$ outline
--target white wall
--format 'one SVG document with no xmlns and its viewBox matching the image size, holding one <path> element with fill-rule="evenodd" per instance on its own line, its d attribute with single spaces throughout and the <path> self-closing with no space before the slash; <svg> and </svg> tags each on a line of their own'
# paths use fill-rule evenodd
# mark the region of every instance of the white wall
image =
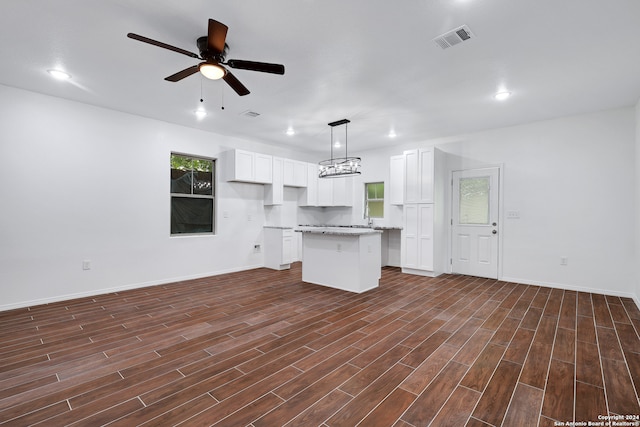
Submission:
<svg viewBox="0 0 640 427">
<path fill-rule="evenodd" d="M 262 242 L 265 211 L 263 204 L 263 185 L 228 183 L 220 178 L 220 163 L 218 167 L 217 236 L 169 237 L 169 159 L 171 151 L 220 158 L 222 153 L 232 148 L 243 148 L 290 158 L 300 158 L 300 154 L 276 149 L 268 146 L 6 87 L 0 86 L 0 245 L 0 310 L 110 291 L 263 266 L 263 253 L 254 254 L 253 244 Z M 82 260 L 91 260 L 91 270 L 82 270 Z"/>
<path fill-rule="evenodd" d="M 500 165 L 503 172 L 503 213 L 514 210 L 520 212 L 520 219 L 503 219 L 501 232 L 502 254 L 499 277 L 503 280 L 634 297 L 639 302 L 640 246 L 640 216 L 634 199 L 640 199 L 640 155 L 636 149 L 640 140 L 640 107 L 607 111 L 452 137 L 422 141 L 402 141 L 400 137 L 386 148 L 355 154 L 362 157 L 363 173 L 356 183 L 354 210 L 326 209 L 323 220 L 332 223 L 362 222 L 363 183 L 383 180 L 388 184 L 388 158 L 411 148 L 435 146 L 447 154 L 446 168 L 451 170 Z M 384 222 L 398 224 L 402 223 L 402 209 L 386 204 Z M 560 257 L 568 257 L 568 265 L 560 266 Z M 438 249 L 449 253 L 448 240 L 446 246 Z"/>
<path fill-rule="evenodd" d="M 363 159 L 363 175 L 355 181 L 355 208 L 296 208 L 296 189 L 285 189 L 285 203 L 280 208 L 263 207 L 263 186 L 218 181 L 217 236 L 169 237 L 168 155 L 173 151 L 216 157 L 234 147 L 303 160 L 310 156 L 253 142 L 237 139 L 0 86 L 0 300 L 0 310 L 81 296 L 262 266 L 263 254 L 253 254 L 253 243 L 261 243 L 263 224 L 278 221 L 291 227 L 299 223 L 362 223 L 363 182 L 388 181 L 389 157 L 406 149 L 435 145 L 450 155 L 450 169 L 502 163 L 504 175 L 504 210 L 520 210 L 521 219 L 502 221 L 503 255 L 501 271 L 502 279 L 636 297 L 640 294 L 640 253 L 640 172 L 640 107 L 577 116 L 449 138 L 425 141 L 395 140 L 387 149 L 358 153 Z M 401 224 L 402 209 L 386 204 L 384 224 Z M 92 260 L 92 270 L 82 271 L 82 260 Z M 569 265 L 559 266 L 559 256 L 568 256 Z"/>
<path fill-rule="evenodd" d="M 636 132 L 635 137 L 635 191 L 635 244 L 635 261 L 634 263 L 636 271 L 635 297 L 637 306 L 640 306 L 640 99 L 635 107 L 635 128 Z"/>
</svg>

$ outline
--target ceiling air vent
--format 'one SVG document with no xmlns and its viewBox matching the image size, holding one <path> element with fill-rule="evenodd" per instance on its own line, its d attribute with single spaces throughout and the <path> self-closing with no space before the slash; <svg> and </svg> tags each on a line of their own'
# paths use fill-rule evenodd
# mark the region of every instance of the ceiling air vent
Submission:
<svg viewBox="0 0 640 427">
<path fill-rule="evenodd" d="M 443 49 L 446 49 L 462 42 L 468 40 L 474 36 L 466 25 L 458 27 L 439 36 L 434 39 L 435 43 Z"/>
<path fill-rule="evenodd" d="M 261 114 L 255 111 L 247 110 L 239 114 L 241 115 L 252 118 L 258 117 Z"/>
</svg>

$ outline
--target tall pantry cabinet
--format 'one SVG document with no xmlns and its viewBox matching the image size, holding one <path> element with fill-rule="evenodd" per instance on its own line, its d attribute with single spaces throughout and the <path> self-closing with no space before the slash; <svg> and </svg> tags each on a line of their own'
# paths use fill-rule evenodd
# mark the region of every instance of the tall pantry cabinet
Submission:
<svg viewBox="0 0 640 427">
<path fill-rule="evenodd" d="M 404 174 L 403 225 L 401 245 L 402 263 L 402 272 L 407 273 L 428 276 L 437 276 L 446 270 L 446 247 L 445 200 L 445 187 L 447 179 L 443 152 L 433 147 L 405 151 L 403 155 L 404 159 Z"/>
</svg>

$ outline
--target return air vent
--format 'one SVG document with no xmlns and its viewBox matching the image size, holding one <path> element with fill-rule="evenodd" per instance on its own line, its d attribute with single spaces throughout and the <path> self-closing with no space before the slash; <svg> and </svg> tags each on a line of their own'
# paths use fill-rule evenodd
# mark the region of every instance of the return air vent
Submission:
<svg viewBox="0 0 640 427">
<path fill-rule="evenodd" d="M 463 25 L 439 36 L 434 39 L 435 43 L 443 49 L 447 49 L 448 48 L 456 45 L 473 37 L 473 35 L 470 30 L 466 25 Z"/>
</svg>

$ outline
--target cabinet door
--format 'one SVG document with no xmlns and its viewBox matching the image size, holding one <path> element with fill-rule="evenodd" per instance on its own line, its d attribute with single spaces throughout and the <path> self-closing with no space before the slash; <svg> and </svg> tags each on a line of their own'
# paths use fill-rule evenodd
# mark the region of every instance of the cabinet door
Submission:
<svg viewBox="0 0 640 427">
<path fill-rule="evenodd" d="M 343 178 L 335 178 L 329 179 L 333 184 L 333 206 L 352 206 L 353 194 L 353 177 L 345 177 Z"/>
<path fill-rule="evenodd" d="M 305 189 L 301 191 L 299 198 L 299 206 L 317 206 L 318 202 L 318 164 L 306 163 L 307 184 Z"/>
<path fill-rule="evenodd" d="M 433 204 L 419 204 L 418 206 L 418 247 L 418 269 L 433 271 L 434 260 L 433 221 Z"/>
<path fill-rule="evenodd" d="M 401 250 L 402 254 L 402 267 L 418 269 L 418 205 L 414 204 L 409 204 L 404 206 L 404 217 L 402 233 L 402 246 Z"/>
<path fill-rule="evenodd" d="M 284 159 L 283 162 L 283 182 L 285 186 L 293 186 L 294 182 L 294 160 L 290 159 Z"/>
<path fill-rule="evenodd" d="M 389 193 L 389 200 L 391 205 L 402 205 L 404 201 L 404 166 L 405 162 L 404 155 L 399 155 L 397 156 L 392 156 L 390 159 Z"/>
<path fill-rule="evenodd" d="M 318 196 L 317 198 L 318 202 L 317 206 L 333 206 L 333 180 L 338 178 L 320 178 L 317 180 L 318 186 Z"/>
<path fill-rule="evenodd" d="M 404 203 L 417 203 L 419 199 L 419 159 L 418 150 L 409 150 L 404 153 L 405 164 L 404 173 Z"/>
<path fill-rule="evenodd" d="M 254 182 L 261 183 L 272 183 L 272 156 L 256 153 L 254 153 L 255 157 L 255 166 Z"/>
<path fill-rule="evenodd" d="M 265 185 L 264 192 L 264 205 L 281 205 L 283 202 L 283 158 L 273 157 L 272 174 L 272 184 Z"/>
<path fill-rule="evenodd" d="M 434 154 L 433 149 L 419 149 L 419 203 L 433 203 L 434 173 Z"/>
<path fill-rule="evenodd" d="M 254 153 L 242 150 L 235 150 L 233 154 L 233 174 L 232 179 L 240 181 L 246 181 L 251 182 L 254 178 L 255 158 Z"/>
<path fill-rule="evenodd" d="M 293 239 L 292 235 L 288 234 L 283 234 L 282 243 L 282 253 L 281 264 L 288 264 L 292 263 L 292 245 Z"/>
<path fill-rule="evenodd" d="M 307 165 L 305 162 L 295 161 L 293 167 L 293 178 L 294 186 L 299 187 L 307 187 Z"/>
</svg>

